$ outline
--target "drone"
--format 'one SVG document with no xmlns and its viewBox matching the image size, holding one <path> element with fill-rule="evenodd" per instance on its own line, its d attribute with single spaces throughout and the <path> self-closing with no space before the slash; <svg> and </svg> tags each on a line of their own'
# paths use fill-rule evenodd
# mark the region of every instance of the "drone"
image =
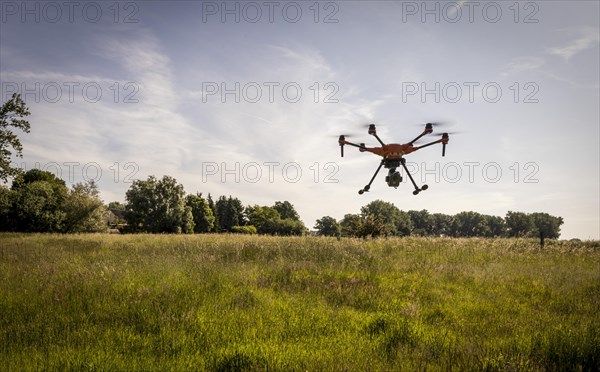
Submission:
<svg viewBox="0 0 600 372">
<path fill-rule="evenodd" d="M 442 156 L 445 156 L 446 145 L 449 143 L 449 133 L 442 133 L 441 138 L 432 142 L 419 146 L 413 144 L 424 136 L 433 132 L 433 126 L 439 124 L 435 123 L 427 123 L 422 133 L 410 142 L 403 144 L 384 144 L 377 134 L 375 124 L 368 124 L 368 134 L 374 136 L 382 146 L 380 147 L 366 147 L 364 143 L 357 144 L 346 141 L 347 135 L 339 135 L 339 143 L 342 158 L 344 155 L 344 146 L 347 145 L 353 146 L 358 148 L 360 152 L 370 152 L 383 158 L 370 181 L 365 187 L 358 191 L 360 195 L 369 191 L 374 180 L 382 167 L 390 170 L 385 180 L 388 186 L 397 188 L 402 181 L 402 177 L 396 169 L 400 166 L 403 167 L 414 187 L 413 195 L 418 195 L 420 192 L 428 189 L 428 185 L 425 184 L 419 188 L 405 165 L 405 160 L 404 156 L 420 149 L 440 143 L 442 144 Z"/>
</svg>

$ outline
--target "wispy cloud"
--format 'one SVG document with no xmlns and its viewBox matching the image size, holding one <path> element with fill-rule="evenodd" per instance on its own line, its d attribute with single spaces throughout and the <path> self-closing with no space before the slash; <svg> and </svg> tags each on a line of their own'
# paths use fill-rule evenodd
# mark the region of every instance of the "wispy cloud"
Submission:
<svg viewBox="0 0 600 372">
<path fill-rule="evenodd" d="M 589 27 L 585 27 L 576 31 L 577 37 L 570 41 L 567 45 L 559 47 L 553 47 L 548 49 L 548 53 L 561 57 L 567 62 L 574 56 L 588 49 L 590 49 L 596 46 L 600 43 L 600 30 L 597 28 Z"/>
</svg>

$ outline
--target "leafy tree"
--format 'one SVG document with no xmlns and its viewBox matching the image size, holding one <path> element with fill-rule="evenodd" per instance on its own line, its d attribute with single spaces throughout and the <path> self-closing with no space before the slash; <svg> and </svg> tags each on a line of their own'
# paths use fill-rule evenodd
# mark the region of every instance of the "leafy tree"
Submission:
<svg viewBox="0 0 600 372">
<path fill-rule="evenodd" d="M 13 213 L 15 220 L 13 228 L 17 231 L 28 232 L 63 232 L 66 215 L 64 210 L 65 204 L 68 194 L 68 190 L 64 181 L 58 178 L 52 173 L 37 169 L 33 169 L 23 174 L 20 174 L 13 180 L 12 189 L 15 193 L 15 197 Z"/>
<path fill-rule="evenodd" d="M 135 180 L 126 193 L 126 204 L 125 217 L 128 223 L 128 231 L 137 232 L 164 233 L 192 233 L 194 228 L 193 218 L 191 208 L 185 205 L 185 194 L 183 186 L 170 176 L 164 176 L 161 180 L 157 180 L 153 175 L 146 180 Z"/>
<path fill-rule="evenodd" d="M 509 211 L 505 217 L 505 221 L 507 229 L 508 236 L 513 237 L 522 237 L 527 236 L 531 232 L 534 227 L 533 221 L 530 215 L 522 212 L 517 212 Z"/>
<path fill-rule="evenodd" d="M 273 207 L 279 214 L 280 218 L 283 219 L 288 219 L 296 221 L 300 221 L 300 219 L 299 215 L 292 204 L 290 202 L 286 201 L 280 202 L 281 201 L 276 201 Z"/>
<path fill-rule="evenodd" d="M 386 225 L 381 217 L 372 214 L 366 215 L 346 214 L 340 223 L 343 236 L 357 237 L 364 238 L 371 236 L 372 237 L 377 237 L 383 235 L 387 232 L 388 226 Z"/>
<path fill-rule="evenodd" d="M 216 207 L 215 203 L 212 198 L 211 194 L 209 193 L 207 197 L 207 201 L 208 205 L 211 210 L 213 215 L 215 218 L 215 220 L 213 224 L 212 232 L 216 232 L 220 231 L 219 220 L 218 222 Z"/>
<path fill-rule="evenodd" d="M 107 207 L 110 210 L 117 210 L 124 211 L 125 209 L 125 204 L 121 203 L 117 201 L 112 201 L 114 202 L 110 202 Z"/>
<path fill-rule="evenodd" d="M 283 236 L 300 236 L 305 234 L 307 230 L 303 223 L 300 221 L 289 219 L 272 219 L 267 221 L 263 227 L 267 234 Z"/>
<path fill-rule="evenodd" d="M 552 216 L 547 213 L 532 213 L 530 217 L 535 227 L 531 233 L 531 235 L 538 236 L 542 236 L 543 238 L 558 239 L 560 236 L 560 227 L 564 222 L 562 217 L 558 217 Z"/>
<path fill-rule="evenodd" d="M 397 231 L 397 235 L 402 236 L 408 236 L 410 235 L 412 230 L 413 230 L 413 225 L 410 217 L 408 213 L 404 211 L 400 211 L 399 214 L 398 218 Z"/>
<path fill-rule="evenodd" d="M 279 220 L 281 219 L 279 213 L 276 209 L 272 207 L 262 206 L 255 205 L 246 207 L 245 212 L 248 220 L 248 224 L 256 227 L 258 234 L 274 234 L 274 224 L 269 224 L 269 221 Z"/>
<path fill-rule="evenodd" d="M 30 112 L 25 103 L 18 94 L 14 93 L 10 100 L 6 101 L 0 109 L 0 180 L 6 182 L 9 177 L 15 177 L 21 172 L 20 169 L 11 167 L 10 162 L 13 149 L 17 157 L 22 157 L 22 145 L 17 135 L 13 133 L 11 127 L 21 130 L 26 133 L 30 133 L 30 123 L 24 117 L 29 116 Z"/>
<path fill-rule="evenodd" d="M 243 225 L 244 219 L 243 213 L 244 209 L 240 200 L 236 198 L 221 196 L 215 204 L 216 214 L 215 216 L 221 231 L 225 231 L 230 232 L 233 226 L 238 226 Z"/>
<path fill-rule="evenodd" d="M 12 221 L 14 220 L 14 216 L 12 215 L 14 202 L 16 197 L 16 192 L 0 184 L 0 231 L 11 231 L 13 228 Z"/>
<path fill-rule="evenodd" d="M 407 212 L 410 217 L 413 226 L 412 235 L 426 236 L 431 234 L 432 226 L 431 216 L 427 210 L 417 211 L 411 210 Z"/>
<path fill-rule="evenodd" d="M 400 211 L 394 204 L 380 200 L 375 200 L 366 205 L 361 208 L 361 214 L 364 216 L 372 215 L 378 217 L 381 222 L 385 225 L 385 229 L 382 234 L 385 235 L 398 235 L 398 228 L 401 218 Z"/>
<path fill-rule="evenodd" d="M 452 235 L 452 231 L 453 217 L 445 214 L 439 213 L 435 213 L 431 215 L 432 227 L 430 231 L 433 236 L 447 236 Z"/>
<path fill-rule="evenodd" d="M 323 236 L 340 236 L 341 232 L 341 228 L 340 225 L 335 218 L 329 216 L 325 216 L 316 221 L 314 228 L 317 230 L 317 234 Z"/>
<path fill-rule="evenodd" d="M 346 237 L 358 237 L 361 230 L 362 220 L 361 216 L 357 214 L 346 214 L 340 222 L 341 234 Z"/>
<path fill-rule="evenodd" d="M 186 204 L 191 210 L 192 215 L 194 223 L 194 233 L 206 233 L 212 231 L 214 225 L 215 217 L 212 212 L 211 208 L 206 200 L 202 198 L 202 193 L 194 195 L 191 194 L 186 196 Z"/>
<path fill-rule="evenodd" d="M 105 217 L 107 210 L 99 196 L 97 185 L 93 180 L 85 183 L 78 183 L 74 185 L 65 202 L 64 209 L 66 214 L 63 232 L 99 232 L 106 231 L 107 227 L 105 221 Z"/>
<path fill-rule="evenodd" d="M 487 221 L 488 227 L 489 237 L 502 237 L 506 235 L 506 224 L 503 218 L 498 216 L 485 216 Z"/>
<path fill-rule="evenodd" d="M 452 228 L 454 236 L 465 237 L 486 236 L 489 234 L 489 230 L 486 217 L 479 213 L 470 211 L 468 212 L 460 212 L 454 216 Z"/>
</svg>

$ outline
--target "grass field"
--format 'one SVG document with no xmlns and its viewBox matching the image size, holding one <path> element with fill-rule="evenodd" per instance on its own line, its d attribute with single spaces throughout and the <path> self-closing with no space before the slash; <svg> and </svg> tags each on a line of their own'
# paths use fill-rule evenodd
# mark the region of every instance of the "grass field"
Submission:
<svg viewBox="0 0 600 372">
<path fill-rule="evenodd" d="M 37 235 L 5 234 L 0 235 L 0 369 L 5 370 L 240 370 L 598 370 L 600 363 L 600 244 L 596 242 L 548 242 L 542 251 L 534 240 L 414 238 L 370 240 L 315 238 L 287 238 L 223 235 L 179 236 L 157 235 Z"/>
</svg>

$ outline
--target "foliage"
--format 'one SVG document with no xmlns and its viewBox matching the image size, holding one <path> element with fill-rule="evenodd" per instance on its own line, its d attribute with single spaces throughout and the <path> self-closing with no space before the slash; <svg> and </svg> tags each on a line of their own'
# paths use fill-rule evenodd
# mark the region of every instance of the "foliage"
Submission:
<svg viewBox="0 0 600 372">
<path fill-rule="evenodd" d="M 281 218 L 278 211 L 271 207 L 254 205 L 255 206 L 247 206 L 245 209 L 246 218 L 248 219 L 248 224 L 256 227 L 258 234 L 267 234 L 271 232 L 267 230 L 271 227 L 267 226 L 268 222 L 272 220 L 278 220 Z"/>
<path fill-rule="evenodd" d="M 207 201 L 203 198 L 201 193 L 194 195 L 191 194 L 186 196 L 186 205 L 190 208 L 193 217 L 194 225 L 194 233 L 207 233 L 213 231 L 215 218 L 211 209 Z"/>
<path fill-rule="evenodd" d="M 68 195 L 68 190 L 64 181 L 60 180 L 52 173 L 37 169 L 33 169 L 23 174 L 20 174 L 13 180 L 12 189 L 15 193 L 12 215 L 14 219 L 12 229 L 23 232 L 60 232 L 64 231 L 66 217 L 65 206 Z"/>
<path fill-rule="evenodd" d="M 17 135 L 13 133 L 11 127 L 21 130 L 26 133 L 30 133 L 30 123 L 24 117 L 29 116 L 30 112 L 25 103 L 19 94 L 13 93 L 11 99 L 5 102 L 0 109 L 0 180 L 6 182 L 9 177 L 14 177 L 21 173 L 20 169 L 11 167 L 11 158 L 13 150 L 16 156 L 21 157 L 23 148 L 21 143 Z"/>
<path fill-rule="evenodd" d="M 194 223 L 191 208 L 185 204 L 185 194 L 183 186 L 170 176 L 164 176 L 160 181 L 151 175 L 147 180 L 135 180 L 126 193 L 126 203 L 125 218 L 128 224 L 128 232 L 175 233 L 192 233 L 194 229 Z"/>
<path fill-rule="evenodd" d="M 16 192 L 0 184 L 0 231 L 12 231 L 12 223 L 14 216 L 12 215 L 14 202 L 15 202 Z"/>
<path fill-rule="evenodd" d="M 529 235 L 534 227 L 533 221 L 528 214 L 522 212 L 518 212 L 508 211 L 505 220 L 506 225 L 507 229 L 507 233 L 509 237 L 523 237 Z"/>
<path fill-rule="evenodd" d="M 272 207 L 278 212 L 281 219 L 288 219 L 296 221 L 300 221 L 300 217 L 292 204 L 288 201 L 276 201 Z"/>
<path fill-rule="evenodd" d="M 400 211 L 394 204 L 380 200 L 375 200 L 366 205 L 361 208 L 361 214 L 366 217 L 370 215 L 378 217 L 385 226 L 384 230 L 379 235 L 398 235 L 398 228 L 401 222 L 401 218 Z"/>
<path fill-rule="evenodd" d="M 389 225 L 385 223 L 382 217 L 371 214 L 366 215 L 346 214 L 340 223 L 342 234 L 342 236 L 363 238 L 372 237 L 385 236 L 388 232 Z"/>
<path fill-rule="evenodd" d="M 248 234 L 252 235 L 253 234 L 257 234 L 257 228 L 251 225 L 247 225 L 245 226 L 235 226 L 233 227 L 231 232 L 233 233 Z"/>
<path fill-rule="evenodd" d="M 317 235 L 324 236 L 333 236 L 337 237 L 341 235 L 341 229 L 340 225 L 335 218 L 329 216 L 325 216 L 315 222 L 316 223 L 314 227 L 317 231 Z"/>
<path fill-rule="evenodd" d="M 411 220 L 413 228 L 410 235 L 423 236 L 427 236 L 431 234 L 433 225 L 432 223 L 431 216 L 427 210 L 415 211 L 416 210 L 411 210 L 407 212 Z"/>
<path fill-rule="evenodd" d="M 538 236 L 541 234 L 546 238 L 557 239 L 560 235 L 560 227 L 564 222 L 562 218 L 558 217 L 552 216 L 546 213 L 532 213 L 530 216 L 536 231 L 532 231 L 529 235 Z"/>
<path fill-rule="evenodd" d="M 64 209 L 66 214 L 63 232 L 100 232 L 108 230 L 105 221 L 107 210 L 99 196 L 97 185 L 93 180 L 85 183 L 78 183 L 74 185 L 65 202 Z"/>
<path fill-rule="evenodd" d="M 221 231 L 230 232 L 233 226 L 237 226 L 242 225 L 244 221 L 244 217 L 243 215 L 244 209 L 241 201 L 237 198 L 221 196 L 215 204 L 216 215 L 215 215 L 217 223 Z"/>
</svg>

